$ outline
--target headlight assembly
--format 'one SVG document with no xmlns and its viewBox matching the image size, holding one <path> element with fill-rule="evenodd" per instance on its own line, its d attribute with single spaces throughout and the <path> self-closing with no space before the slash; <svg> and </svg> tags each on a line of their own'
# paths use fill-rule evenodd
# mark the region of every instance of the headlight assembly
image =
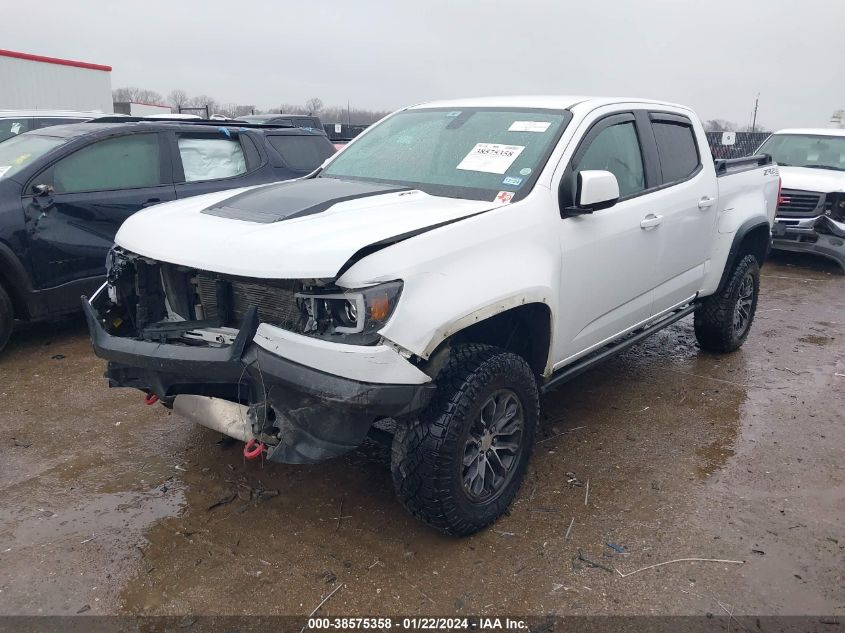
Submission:
<svg viewBox="0 0 845 633">
<path fill-rule="evenodd" d="M 296 296 L 302 315 L 302 328 L 304 334 L 351 344 L 372 344 L 378 341 L 377 331 L 386 324 L 397 304 L 403 285 L 401 281 L 393 281 L 358 290 L 334 289 L 297 292 Z"/>
</svg>

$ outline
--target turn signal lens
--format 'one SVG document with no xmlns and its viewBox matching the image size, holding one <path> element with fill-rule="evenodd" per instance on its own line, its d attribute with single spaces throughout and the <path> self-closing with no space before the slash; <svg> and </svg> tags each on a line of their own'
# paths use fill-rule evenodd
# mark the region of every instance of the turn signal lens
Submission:
<svg viewBox="0 0 845 633">
<path fill-rule="evenodd" d="M 390 313 L 390 303 L 389 298 L 385 295 L 380 295 L 371 298 L 370 309 L 370 316 L 371 320 L 380 322 L 386 320 Z"/>
</svg>

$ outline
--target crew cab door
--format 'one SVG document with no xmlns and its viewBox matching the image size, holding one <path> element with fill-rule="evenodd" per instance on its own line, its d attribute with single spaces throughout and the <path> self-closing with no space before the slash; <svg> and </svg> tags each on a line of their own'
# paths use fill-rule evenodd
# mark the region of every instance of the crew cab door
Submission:
<svg viewBox="0 0 845 633">
<path fill-rule="evenodd" d="M 664 217 L 659 230 L 659 256 L 657 264 L 657 284 L 654 295 L 655 313 L 668 310 L 691 298 L 701 289 L 707 261 L 712 251 L 716 229 L 718 187 L 711 160 L 703 164 L 702 155 L 707 152 L 706 137 L 697 138 L 692 121 L 685 115 L 666 112 L 648 112 L 648 126 L 653 137 L 660 170 L 659 190 L 652 195 L 657 212 Z"/>
<path fill-rule="evenodd" d="M 649 318 L 652 313 L 653 291 L 656 284 L 656 270 L 660 252 L 658 226 L 652 226 L 654 219 L 660 212 L 654 204 L 652 188 L 656 177 L 655 166 L 644 151 L 642 122 L 631 112 L 610 114 L 584 124 L 585 130 L 575 133 L 582 139 L 560 178 L 560 206 L 565 217 L 567 206 L 574 206 L 575 186 L 579 171 L 604 170 L 614 174 L 619 184 L 620 198 L 612 207 L 585 214 L 561 218 L 559 225 L 562 260 L 555 351 L 556 365 L 560 366 L 607 342 Z"/>
<path fill-rule="evenodd" d="M 174 199 L 175 193 L 169 175 L 169 165 L 158 133 L 139 133 L 112 137 L 94 142 L 60 158 L 29 181 L 22 199 L 28 227 L 29 253 L 35 285 L 41 289 L 104 275 L 106 255 L 113 244 L 115 234 L 125 219 L 144 207 Z"/>
<path fill-rule="evenodd" d="M 270 177 L 256 178 L 256 172 L 264 161 L 254 142 L 248 135 L 222 128 L 227 131 L 172 132 L 168 134 L 170 147 L 173 157 L 173 176 L 177 198 L 185 198 L 206 193 L 270 182 Z"/>
</svg>

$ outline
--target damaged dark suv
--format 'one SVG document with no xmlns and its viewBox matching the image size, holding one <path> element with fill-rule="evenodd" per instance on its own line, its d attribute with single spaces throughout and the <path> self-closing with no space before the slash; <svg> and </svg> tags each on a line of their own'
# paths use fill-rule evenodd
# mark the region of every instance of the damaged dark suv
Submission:
<svg viewBox="0 0 845 633">
<path fill-rule="evenodd" d="M 335 150 L 324 134 L 316 134 L 300 128 L 196 121 L 133 120 L 128 116 L 91 122 L 54 126 L 22 134 L 0 143 L 0 351 L 10 338 L 14 321 L 42 321 L 79 311 L 79 294 L 89 294 L 103 283 L 105 258 L 123 221 L 142 208 L 206 193 L 301 177 L 315 170 Z"/>
</svg>

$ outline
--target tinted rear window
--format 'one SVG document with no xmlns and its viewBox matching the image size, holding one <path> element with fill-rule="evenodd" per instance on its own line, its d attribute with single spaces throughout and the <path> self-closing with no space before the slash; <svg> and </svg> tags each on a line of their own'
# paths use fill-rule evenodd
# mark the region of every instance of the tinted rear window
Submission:
<svg viewBox="0 0 845 633">
<path fill-rule="evenodd" d="M 310 172 L 318 167 L 330 156 L 336 151 L 333 146 L 324 136 L 309 136 L 276 135 L 267 137 L 271 146 L 279 153 L 286 164 L 293 170 Z"/>
<path fill-rule="evenodd" d="M 657 143 L 664 184 L 683 180 L 690 176 L 697 168 L 700 162 L 698 151 L 692 128 L 687 125 L 662 121 L 654 121 L 652 124 Z"/>
</svg>

